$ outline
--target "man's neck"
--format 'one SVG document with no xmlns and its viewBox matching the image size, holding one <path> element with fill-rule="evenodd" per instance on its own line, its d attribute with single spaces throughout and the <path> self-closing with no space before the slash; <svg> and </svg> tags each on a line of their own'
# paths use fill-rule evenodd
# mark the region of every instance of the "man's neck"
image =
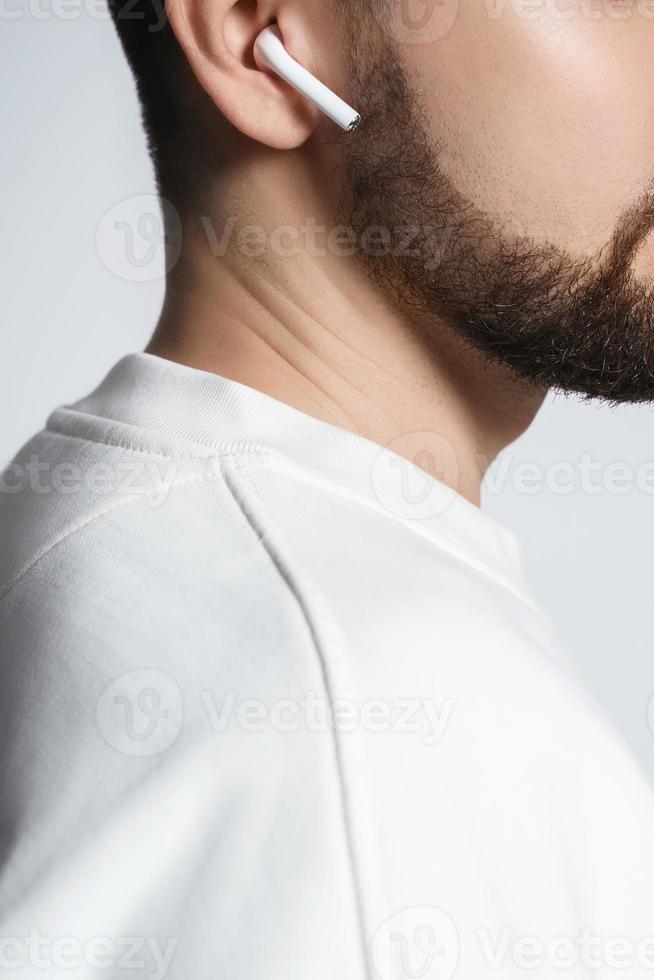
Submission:
<svg viewBox="0 0 654 980">
<path fill-rule="evenodd" d="M 216 258 L 203 234 L 192 233 L 186 242 L 183 262 L 170 278 L 163 313 L 148 352 L 198 369 L 215 373 L 258 390 L 320 420 L 352 431 L 413 461 L 478 505 L 484 472 L 500 450 L 528 428 L 543 398 L 514 381 L 503 367 L 491 365 L 466 346 L 444 325 L 422 333 L 370 282 L 354 260 L 299 247 L 286 257 L 268 253 L 265 261 L 228 251 Z"/>
</svg>

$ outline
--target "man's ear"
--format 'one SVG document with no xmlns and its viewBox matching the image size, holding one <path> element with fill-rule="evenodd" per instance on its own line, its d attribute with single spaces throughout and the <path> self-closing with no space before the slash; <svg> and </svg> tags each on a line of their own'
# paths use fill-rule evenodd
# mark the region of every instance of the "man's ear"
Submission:
<svg viewBox="0 0 654 980">
<path fill-rule="evenodd" d="M 301 24 L 294 22 L 294 12 L 279 17 L 271 4 L 254 0 L 166 0 L 169 21 L 198 81 L 221 112 L 236 128 L 249 137 L 275 149 L 293 149 L 303 144 L 315 129 L 319 118 L 319 112 L 289 86 L 272 74 L 258 67 L 254 58 L 254 44 L 260 32 L 270 23 L 278 21 L 285 42 L 296 59 L 310 68 L 311 59 L 303 44 Z"/>
</svg>

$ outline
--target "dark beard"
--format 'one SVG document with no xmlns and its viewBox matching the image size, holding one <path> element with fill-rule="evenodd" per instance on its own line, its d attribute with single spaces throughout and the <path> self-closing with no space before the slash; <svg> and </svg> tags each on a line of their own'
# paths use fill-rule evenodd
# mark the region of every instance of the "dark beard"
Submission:
<svg viewBox="0 0 654 980">
<path fill-rule="evenodd" d="M 352 66 L 354 104 L 362 110 L 361 128 L 344 139 L 345 192 L 340 220 L 357 231 L 359 255 L 373 281 L 407 311 L 435 345 L 441 329 L 454 329 L 462 339 L 484 355 L 507 366 L 515 376 L 539 388 L 571 392 L 616 403 L 654 401 L 654 294 L 650 284 L 638 280 L 631 269 L 634 257 L 654 225 L 654 190 L 649 190 L 621 220 L 611 242 L 594 259 L 582 262 L 551 245 L 542 247 L 526 239 L 505 239 L 493 220 L 464 199 L 438 167 L 438 150 L 431 144 L 399 58 L 390 46 L 371 59 L 356 50 Z"/>
</svg>

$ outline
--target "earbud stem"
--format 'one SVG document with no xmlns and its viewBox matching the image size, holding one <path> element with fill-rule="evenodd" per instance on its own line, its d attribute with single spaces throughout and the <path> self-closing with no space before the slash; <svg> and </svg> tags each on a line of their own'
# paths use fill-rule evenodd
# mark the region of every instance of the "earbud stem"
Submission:
<svg viewBox="0 0 654 980">
<path fill-rule="evenodd" d="M 361 120 L 359 113 L 350 106 L 291 57 L 286 50 L 278 27 L 273 25 L 264 29 L 255 42 L 255 57 L 260 67 L 264 66 L 270 69 L 305 97 L 315 106 L 345 131 L 352 131 L 358 126 Z"/>
</svg>

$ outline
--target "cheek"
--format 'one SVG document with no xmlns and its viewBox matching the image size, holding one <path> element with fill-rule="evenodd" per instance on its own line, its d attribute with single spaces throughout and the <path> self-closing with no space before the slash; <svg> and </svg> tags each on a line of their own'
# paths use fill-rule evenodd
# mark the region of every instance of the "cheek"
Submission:
<svg viewBox="0 0 654 980">
<path fill-rule="evenodd" d="M 417 86 L 426 91 L 432 134 L 441 149 L 439 163 L 467 198 L 500 221 L 506 233 L 552 242 L 577 254 L 588 256 L 608 241 L 622 212 L 642 193 L 654 174 L 654 74 L 649 67 L 654 53 L 654 21 L 618 21 L 606 17 L 596 22 L 577 15 L 566 18 L 543 14 L 526 18 L 512 12 L 493 18 L 480 0 L 461 0 L 460 14 L 452 31 L 442 40 L 407 51 Z"/>
</svg>

